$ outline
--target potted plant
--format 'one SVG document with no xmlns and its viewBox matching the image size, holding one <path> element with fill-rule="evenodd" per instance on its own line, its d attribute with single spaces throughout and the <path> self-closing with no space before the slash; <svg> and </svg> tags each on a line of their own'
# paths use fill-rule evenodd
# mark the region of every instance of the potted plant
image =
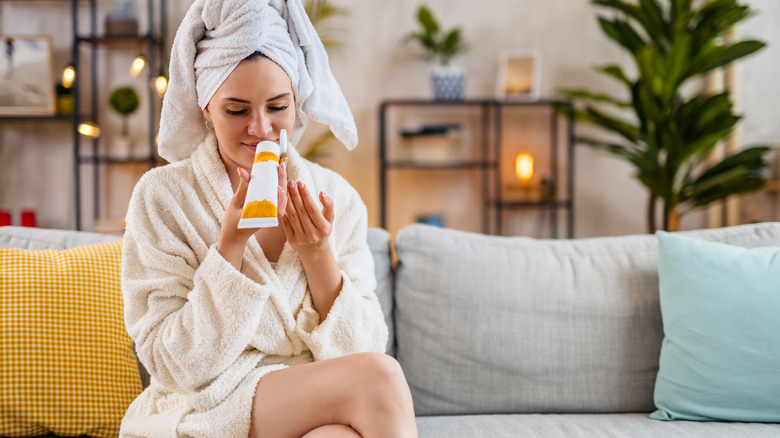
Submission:
<svg viewBox="0 0 780 438">
<path fill-rule="evenodd" d="M 576 115 L 578 121 L 593 124 L 614 135 L 615 141 L 578 136 L 579 142 L 601 148 L 631 163 L 636 169 L 636 177 L 650 192 L 648 207 L 648 226 L 650 233 L 656 230 L 656 204 L 660 198 L 664 211 L 664 229 L 676 230 L 684 213 L 736 194 L 758 189 L 764 184 L 765 155 L 768 147 L 751 147 L 715 162 L 709 162 L 710 151 L 731 134 L 740 117 L 734 111 L 728 92 L 714 94 L 685 92 L 692 80 L 701 79 L 703 74 L 761 50 L 765 44 L 758 41 L 746 40 L 733 43 L 725 41 L 724 36 L 736 24 L 752 14 L 751 9 L 735 0 L 715 0 L 694 8 L 692 0 L 643 0 L 638 4 L 617 0 L 592 0 L 593 4 L 618 12 L 613 18 L 597 17 L 605 34 L 630 53 L 637 72 L 635 77 L 629 77 L 619 65 L 598 66 L 595 70 L 608 76 L 621 86 L 628 100 L 608 94 L 578 89 L 562 91 L 578 103 Z"/>
<path fill-rule="evenodd" d="M 74 99 L 72 89 L 64 86 L 62 82 L 58 82 L 56 86 L 56 113 L 59 115 L 72 115 L 74 108 Z"/>
<path fill-rule="evenodd" d="M 109 107 L 122 117 L 122 127 L 119 136 L 113 140 L 113 146 L 119 156 L 124 157 L 128 157 L 132 148 L 132 139 L 129 132 L 129 116 L 137 110 L 140 102 L 139 95 L 133 87 L 127 86 L 123 86 L 115 89 L 111 94 L 109 98 Z"/>
<path fill-rule="evenodd" d="M 466 76 L 463 69 L 451 64 L 452 60 L 466 51 L 468 47 L 463 38 L 460 28 L 456 27 L 448 31 L 444 31 L 430 10 L 422 4 L 417 10 L 417 19 L 419 26 L 419 30 L 406 35 L 405 41 L 416 41 L 425 49 L 425 59 L 436 63 L 431 76 L 435 100 L 458 100 L 462 99 L 466 81 Z"/>
</svg>

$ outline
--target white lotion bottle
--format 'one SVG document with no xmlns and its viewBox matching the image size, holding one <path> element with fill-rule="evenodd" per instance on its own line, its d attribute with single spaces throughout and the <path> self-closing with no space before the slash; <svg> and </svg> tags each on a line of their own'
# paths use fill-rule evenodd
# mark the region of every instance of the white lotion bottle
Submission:
<svg viewBox="0 0 780 438">
<path fill-rule="evenodd" d="M 278 226 L 278 190 L 279 182 L 278 169 L 281 155 L 287 151 L 287 131 L 283 128 L 280 133 L 280 142 L 266 141 L 260 142 L 257 146 L 242 215 L 237 228 L 265 228 Z"/>
</svg>

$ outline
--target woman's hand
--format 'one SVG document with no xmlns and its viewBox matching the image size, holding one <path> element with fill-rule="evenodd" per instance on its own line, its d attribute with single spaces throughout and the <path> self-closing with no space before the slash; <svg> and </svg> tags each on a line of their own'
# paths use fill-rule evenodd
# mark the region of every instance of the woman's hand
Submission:
<svg viewBox="0 0 780 438">
<path fill-rule="evenodd" d="M 297 251 L 304 269 L 311 294 L 313 305 L 320 317 L 320 321 L 325 320 L 342 287 L 342 278 L 334 255 L 328 242 L 328 238 L 332 232 L 334 217 L 334 201 L 322 192 L 318 195 L 323 207 L 320 211 L 308 189 L 302 182 L 289 181 L 287 185 L 287 202 L 282 222 L 288 243 Z"/>
<path fill-rule="evenodd" d="M 221 226 L 219 238 L 217 244 L 217 249 L 224 258 L 240 271 L 243 258 L 244 251 L 248 241 L 253 235 L 261 233 L 265 230 L 273 230 L 271 229 L 249 228 L 238 228 L 238 224 L 242 216 L 250 175 L 245 169 L 237 168 L 238 186 L 226 209 Z M 279 167 L 278 204 L 278 213 L 280 222 L 287 200 L 284 188 L 286 180 L 286 163 L 282 160 Z"/>
<path fill-rule="evenodd" d="M 303 182 L 288 181 L 285 203 L 285 214 L 280 218 L 288 241 L 293 248 L 300 254 L 312 252 L 318 252 L 325 249 L 328 237 L 331 233 L 334 216 L 333 201 L 322 192 L 319 195 L 323 208 L 319 210 L 310 192 Z M 326 250 L 330 251 L 329 246 Z"/>
</svg>

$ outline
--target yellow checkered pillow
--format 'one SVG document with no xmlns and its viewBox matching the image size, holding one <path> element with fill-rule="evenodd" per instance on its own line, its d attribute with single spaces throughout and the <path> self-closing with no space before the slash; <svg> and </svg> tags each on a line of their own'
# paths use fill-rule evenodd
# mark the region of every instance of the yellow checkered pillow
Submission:
<svg viewBox="0 0 780 438">
<path fill-rule="evenodd" d="M 0 435 L 14 437 L 41 435 L 48 433 L 73 436 L 114 437 L 118 435 L 120 422 L 129 404 L 142 390 L 141 383 L 131 341 L 124 328 L 120 276 L 121 242 L 116 241 L 61 250 L 0 249 Z"/>
</svg>

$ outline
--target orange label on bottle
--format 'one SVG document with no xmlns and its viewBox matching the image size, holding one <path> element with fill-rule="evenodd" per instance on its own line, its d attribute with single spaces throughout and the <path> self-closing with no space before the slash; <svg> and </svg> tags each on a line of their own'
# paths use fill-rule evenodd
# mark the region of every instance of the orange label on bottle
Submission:
<svg viewBox="0 0 780 438">
<path fill-rule="evenodd" d="M 279 157 L 275 154 L 273 152 L 263 151 L 256 154 L 254 159 L 254 163 L 262 162 L 267 161 L 274 161 L 278 163 L 279 161 Z"/>
<path fill-rule="evenodd" d="M 242 218 L 248 218 L 277 217 L 277 206 L 270 201 L 266 200 L 260 201 L 253 201 L 247 204 L 244 209 L 242 214 Z"/>
</svg>

